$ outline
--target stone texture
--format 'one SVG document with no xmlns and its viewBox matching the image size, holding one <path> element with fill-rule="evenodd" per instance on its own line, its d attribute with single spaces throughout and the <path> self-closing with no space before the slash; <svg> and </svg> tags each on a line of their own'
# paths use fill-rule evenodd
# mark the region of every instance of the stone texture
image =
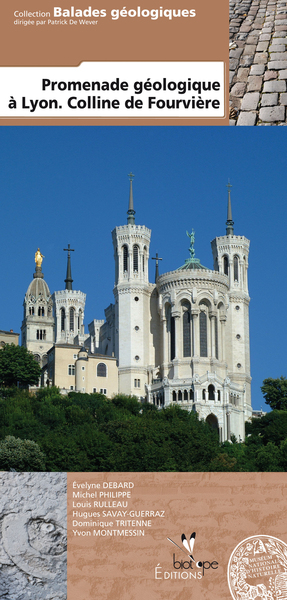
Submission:
<svg viewBox="0 0 287 600">
<path fill-rule="evenodd" d="M 248 78 L 247 87 L 247 92 L 256 91 L 260 91 L 262 86 L 262 76 L 251 76 Z"/>
<path fill-rule="evenodd" d="M 0 598 L 4 600 L 66 600 L 67 596 L 66 555 L 66 473 L 10 473 L 2 472 L 0 478 Z"/>
<path fill-rule="evenodd" d="M 242 110 L 252 110 L 256 109 L 259 102 L 260 95 L 259 92 L 253 92 L 249 93 L 246 93 L 243 98 L 242 103 L 242 107 L 241 105 Z"/>
<path fill-rule="evenodd" d="M 261 100 L 261 106 L 273 106 L 277 105 L 278 99 L 278 93 L 263 93 Z"/>
<path fill-rule="evenodd" d="M 230 91 L 231 96 L 239 97 L 243 97 L 244 94 L 246 89 L 246 83 L 242 82 L 237 82 L 231 89 L 231 93 Z"/>
<path fill-rule="evenodd" d="M 256 122 L 257 114 L 256 112 L 249 111 L 247 112 L 241 111 L 237 123 L 237 125 L 242 126 L 254 126 Z"/>
<path fill-rule="evenodd" d="M 263 121 L 269 122 L 273 122 L 282 121 L 285 119 L 285 107 L 283 106 L 277 106 L 273 107 L 264 107 L 260 109 L 259 114 L 259 119 Z"/>
<path fill-rule="evenodd" d="M 285 92 L 286 90 L 286 82 L 282 80 L 283 81 L 270 81 L 264 82 L 263 93 L 272 92 Z"/>
<path fill-rule="evenodd" d="M 231 87 L 232 104 L 240 111 L 235 125 L 285 125 L 285 110 L 287 91 L 287 0 L 230 0 L 230 40 L 237 45 L 237 50 L 234 54 L 230 51 L 230 59 L 234 75 Z M 237 92 L 236 83 L 248 83 L 243 93 L 241 88 Z M 233 88 L 236 95 L 232 96 Z M 238 61 L 237 65 L 232 61 Z"/>
</svg>

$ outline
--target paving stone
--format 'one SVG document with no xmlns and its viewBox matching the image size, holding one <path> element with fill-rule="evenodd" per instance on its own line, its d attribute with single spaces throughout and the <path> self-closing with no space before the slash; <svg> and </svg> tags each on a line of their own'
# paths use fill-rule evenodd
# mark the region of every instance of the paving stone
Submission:
<svg viewBox="0 0 287 600">
<path fill-rule="evenodd" d="M 246 44 L 243 54 L 246 55 L 251 55 L 255 53 L 256 49 L 256 44 L 252 45 Z"/>
<path fill-rule="evenodd" d="M 265 70 L 265 65 L 257 64 L 256 65 L 252 65 L 250 71 L 250 75 L 263 75 L 263 74 Z"/>
<path fill-rule="evenodd" d="M 258 91 L 260 91 L 261 90 L 263 77 L 261 76 L 249 76 L 247 83 L 247 92 Z"/>
<path fill-rule="evenodd" d="M 265 71 L 264 76 L 264 81 L 272 80 L 273 79 L 277 79 L 277 72 L 275 71 L 267 70 L 269 71 Z"/>
<path fill-rule="evenodd" d="M 277 37 L 275 39 L 275 36 L 272 42 L 275 45 L 282 45 L 286 46 L 287 42 L 287 38 Z M 271 46 L 270 47 L 271 49 Z"/>
<path fill-rule="evenodd" d="M 251 66 L 253 63 L 253 56 L 242 56 L 240 62 L 240 66 Z"/>
<path fill-rule="evenodd" d="M 231 88 L 230 93 L 231 96 L 239 97 L 243 97 L 246 89 L 246 83 L 242 82 L 238 82 Z"/>
<path fill-rule="evenodd" d="M 286 82 L 282 80 L 283 81 L 268 81 L 264 83 L 263 92 L 264 93 L 281 92 L 285 92 L 286 90 Z"/>
<path fill-rule="evenodd" d="M 260 53 L 256 53 L 254 57 L 254 64 L 267 64 L 268 56 L 269 55 L 265 52 L 258 52 Z"/>
<path fill-rule="evenodd" d="M 241 106 L 242 110 L 254 110 L 257 108 L 259 101 L 260 96 L 259 92 L 249 92 L 244 95 Z"/>
<path fill-rule="evenodd" d="M 271 34 L 269 34 L 263 33 L 265 34 L 261 34 L 259 38 L 260 41 L 269 41 L 271 38 Z"/>
<path fill-rule="evenodd" d="M 285 50 L 285 45 L 279 45 L 274 44 L 270 45 L 268 51 L 270 52 L 268 53 L 273 53 L 284 52 Z"/>
<path fill-rule="evenodd" d="M 230 70 L 235 70 L 237 68 L 239 60 L 234 58 L 229 60 L 229 66 Z"/>
<path fill-rule="evenodd" d="M 241 111 L 237 123 L 238 126 L 254 126 L 256 122 L 257 114 L 256 112 L 249 111 L 247 112 Z"/>
<path fill-rule="evenodd" d="M 270 60 L 273 61 L 282 61 L 287 60 L 287 52 L 283 52 L 275 53 L 275 52 L 270 54 Z"/>
<path fill-rule="evenodd" d="M 230 74 L 232 105 L 239 110 L 238 120 L 231 119 L 230 124 L 243 125 L 272 126 L 287 125 L 285 106 L 287 107 L 287 0 L 229 0 L 230 38 L 236 42 L 237 48 L 230 52 L 230 69 L 235 75 Z"/>
<path fill-rule="evenodd" d="M 261 106 L 276 106 L 278 101 L 278 93 L 263 93 L 261 99 Z"/>
<path fill-rule="evenodd" d="M 268 45 L 268 41 L 260 41 L 257 46 L 256 48 L 256 52 L 263 52 L 267 51 Z M 284 51 L 284 46 L 283 49 Z"/>
<path fill-rule="evenodd" d="M 259 110 L 259 118 L 261 121 L 272 122 L 283 121 L 285 118 L 285 107 L 283 106 L 277 106 L 273 107 L 264 107 Z"/>
<path fill-rule="evenodd" d="M 236 48 L 238 49 L 231 50 L 229 54 L 230 58 L 238 58 L 236 59 L 240 58 L 241 55 L 243 51 L 243 48 Z"/>
<path fill-rule="evenodd" d="M 248 78 L 250 69 L 245 67 L 241 67 L 238 69 L 237 76 L 237 81 L 240 82 L 246 82 Z"/>
</svg>

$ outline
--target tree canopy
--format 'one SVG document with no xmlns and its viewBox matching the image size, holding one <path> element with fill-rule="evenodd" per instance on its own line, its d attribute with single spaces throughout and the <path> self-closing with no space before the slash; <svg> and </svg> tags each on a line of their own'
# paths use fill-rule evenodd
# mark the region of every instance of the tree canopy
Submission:
<svg viewBox="0 0 287 600">
<path fill-rule="evenodd" d="M 273 409 L 280 410 L 287 410 L 287 379 L 282 376 L 276 379 L 270 378 L 265 379 L 261 388 L 262 393 L 266 403 Z"/>
<path fill-rule="evenodd" d="M 0 350 L 0 381 L 4 387 L 10 387 L 18 385 L 21 387 L 26 387 L 30 385 L 36 385 L 39 379 L 41 372 L 41 368 L 34 358 L 32 353 L 22 346 L 17 346 L 13 344 L 6 344 L 2 350 Z"/>
</svg>

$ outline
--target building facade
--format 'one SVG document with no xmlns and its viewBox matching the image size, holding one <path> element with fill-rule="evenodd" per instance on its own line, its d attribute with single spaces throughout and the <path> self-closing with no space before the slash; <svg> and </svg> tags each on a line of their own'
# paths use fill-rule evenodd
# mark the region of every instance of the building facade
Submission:
<svg viewBox="0 0 287 600">
<path fill-rule="evenodd" d="M 215 238 L 211 243 L 214 266 L 213 270 L 205 268 L 195 256 L 194 243 L 194 232 L 188 235 L 190 239 L 189 258 L 177 270 L 159 275 L 157 258 L 155 283 L 149 282 L 148 265 L 151 231 L 143 225 L 136 225 L 131 178 L 127 224 L 116 228 L 112 232 L 115 266 L 114 304 L 107 309 L 113 317 L 100 328 L 100 348 L 109 352 L 113 349 L 118 360 L 120 392 L 137 396 L 161 407 L 177 404 L 186 409 L 195 411 L 217 429 L 221 441 L 229 439 L 232 433 L 240 440 L 244 439 L 245 421 L 252 416 L 250 383 L 249 326 L 248 262 L 249 242 L 244 236 L 235 235 L 231 210 L 230 187 L 228 191 L 228 210 L 225 235 Z"/>
<path fill-rule="evenodd" d="M 189 256 L 178 269 L 159 275 L 158 263 L 160 259 L 156 255 L 156 275 L 154 284 L 149 278 L 149 256 L 151 229 L 136 223 L 133 196 L 133 177 L 131 173 L 127 223 L 114 228 L 112 235 L 115 269 L 114 301 L 105 311 L 105 320 L 95 319 L 88 325 L 89 333 L 84 332 L 85 293 L 72 289 L 71 262 L 71 249 L 68 244 L 67 271 L 64 290 L 54 292 L 52 297 L 42 274 L 42 257 L 39 248 L 35 256 L 36 269 L 24 301 L 24 318 L 22 326 L 22 344 L 34 353 L 44 368 L 44 383 L 58 385 L 63 391 L 72 390 L 90 392 L 104 390 L 108 396 L 118 392 L 137 396 L 140 401 L 146 401 L 160 407 L 176 405 L 195 412 L 217 430 L 221 441 L 228 440 L 233 433 L 239 441 L 244 439 L 245 421 L 252 416 L 250 383 L 248 263 L 249 241 L 243 236 L 235 234 L 231 208 L 230 189 L 228 185 L 228 208 L 225 234 L 212 239 L 213 270 L 206 268 L 195 255 L 193 230 L 189 234 Z M 115 384 L 115 372 L 119 378 Z"/>
</svg>

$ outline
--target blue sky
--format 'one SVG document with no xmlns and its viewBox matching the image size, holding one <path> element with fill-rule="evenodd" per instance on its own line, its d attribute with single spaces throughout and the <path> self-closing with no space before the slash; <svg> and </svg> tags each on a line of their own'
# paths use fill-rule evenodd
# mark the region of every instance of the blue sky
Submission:
<svg viewBox="0 0 287 600">
<path fill-rule="evenodd" d="M 73 287 L 87 293 L 85 317 L 85 326 L 94 318 L 104 318 L 104 308 L 113 302 L 114 264 L 111 231 L 115 226 L 125 224 L 129 190 L 128 172 L 134 172 L 134 198 L 136 222 L 152 229 L 151 257 L 158 251 L 163 260 L 160 264 L 160 272 L 170 271 L 182 265 L 188 256 L 189 241 L 185 231 L 195 230 L 195 250 L 203 265 L 213 268 L 210 240 L 225 233 L 228 178 L 232 184 L 231 193 L 235 235 L 244 235 L 251 240 L 249 260 L 249 270 L 252 401 L 254 408 L 265 407 L 260 388 L 265 377 L 287 376 L 286 357 L 287 324 L 286 313 L 286 131 L 284 127 L 248 128 L 202 127 L 0 127 L 0 165 L 2 258 L 0 266 L 2 288 L 0 329 L 20 331 L 23 314 L 23 298 L 35 270 L 34 255 L 38 246 L 45 257 L 42 268 L 51 292 L 64 288 L 67 255 L 63 250 L 69 242 L 75 250 L 72 254 Z M 154 261 L 150 261 L 150 280 L 154 281 Z"/>
</svg>

